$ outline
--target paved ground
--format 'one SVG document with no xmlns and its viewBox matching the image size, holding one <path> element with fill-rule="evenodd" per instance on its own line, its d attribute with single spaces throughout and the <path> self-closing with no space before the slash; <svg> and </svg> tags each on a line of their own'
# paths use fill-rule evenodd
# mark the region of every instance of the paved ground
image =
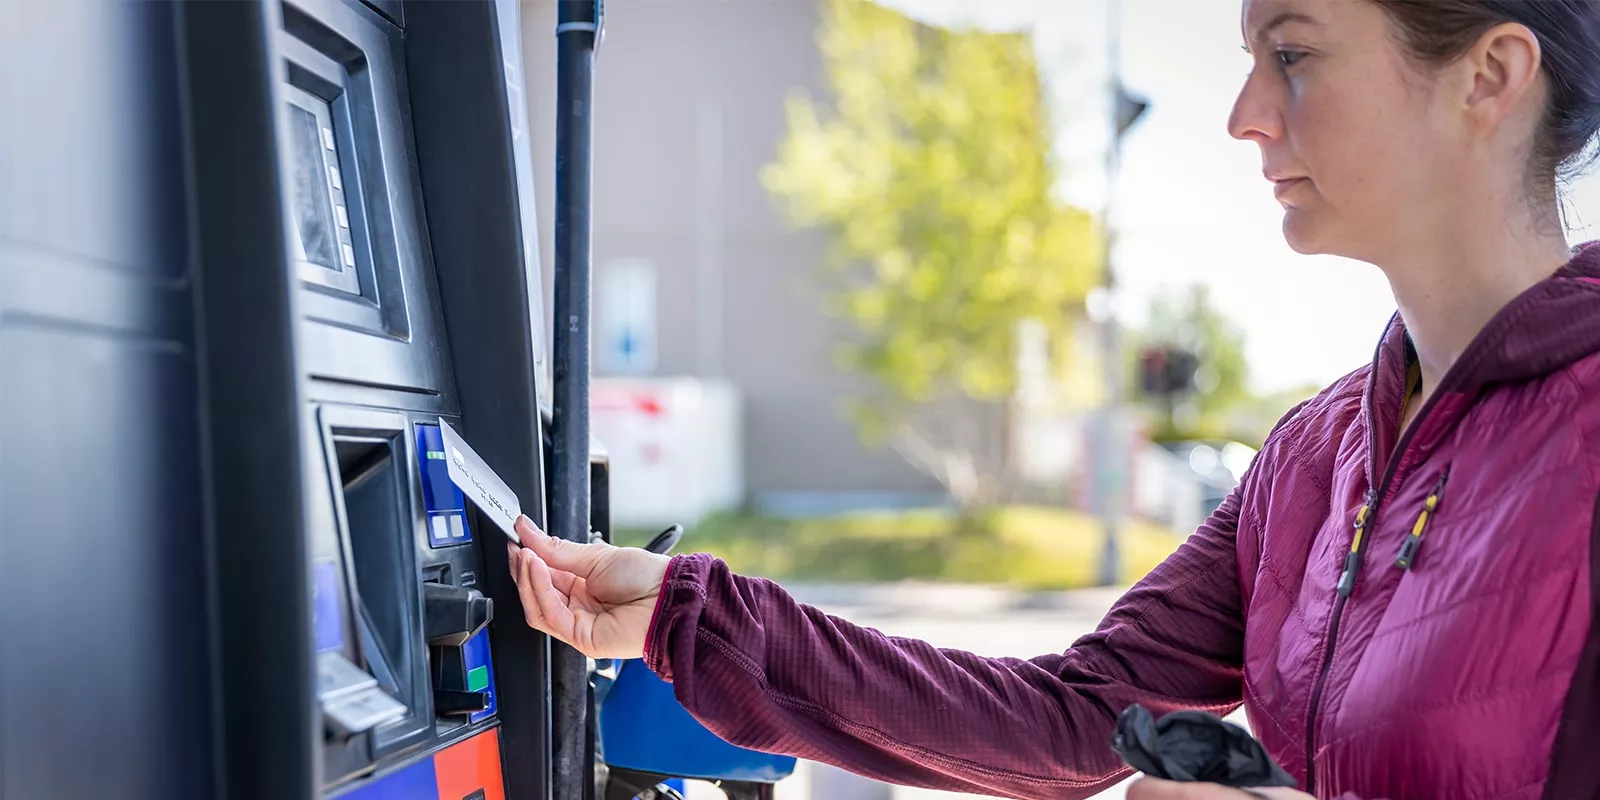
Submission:
<svg viewBox="0 0 1600 800">
<path fill-rule="evenodd" d="M 1079 636 L 1092 630 L 1121 591 L 1097 590 L 1027 595 L 986 588 L 899 585 L 883 587 L 805 586 L 790 587 L 795 596 L 826 611 L 894 635 L 922 638 L 942 647 L 959 648 L 984 655 L 1028 657 L 1063 649 Z M 930 800 L 934 798 L 972 797 L 873 784 L 819 765 L 802 763 L 795 776 L 778 785 L 777 800 Z M 717 791 L 694 786 L 689 800 L 708 800 L 721 797 Z M 1122 800 L 1126 788 L 1120 785 L 1099 796 L 1107 800 Z"/>
</svg>

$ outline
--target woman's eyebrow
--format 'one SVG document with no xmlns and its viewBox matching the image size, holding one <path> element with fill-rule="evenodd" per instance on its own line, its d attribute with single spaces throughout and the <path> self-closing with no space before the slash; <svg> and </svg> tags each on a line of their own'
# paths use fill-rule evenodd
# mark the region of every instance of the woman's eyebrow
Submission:
<svg viewBox="0 0 1600 800">
<path fill-rule="evenodd" d="M 1249 52 L 1249 43 L 1261 41 L 1278 28 L 1286 24 L 1297 23 L 1320 26 L 1319 22 L 1313 17 L 1303 12 L 1295 11 L 1282 11 L 1270 18 L 1268 22 L 1258 27 L 1254 33 L 1246 37 L 1245 50 Z"/>
</svg>

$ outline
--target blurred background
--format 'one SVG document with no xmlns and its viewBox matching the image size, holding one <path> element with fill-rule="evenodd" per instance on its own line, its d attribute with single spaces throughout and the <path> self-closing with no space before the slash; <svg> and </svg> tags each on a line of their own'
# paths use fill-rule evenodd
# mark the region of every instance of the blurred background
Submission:
<svg viewBox="0 0 1600 800">
<path fill-rule="evenodd" d="M 689 527 L 686 545 L 719 553 L 742 570 L 790 581 L 926 580 L 1059 590 L 1137 578 L 1174 548 L 1230 489 L 1273 424 L 1292 406 L 1366 361 L 1394 305 L 1381 275 L 1368 265 L 1291 253 L 1254 145 L 1229 138 L 1224 123 L 1247 69 L 1235 0 L 611 0 L 595 78 L 594 427 L 615 465 L 615 523 L 642 538 L 673 522 Z M 524 61 L 536 162 L 554 158 L 554 0 L 524 2 Z M 1585 238 L 1600 201 L 1592 179 L 1569 188 L 1574 240 Z M 551 261 L 550 214 L 540 213 L 543 261 Z M 551 171 L 539 172 L 540 209 L 551 208 Z M 1106 527 L 1116 529 L 1115 565 L 1104 565 Z"/>
<path fill-rule="evenodd" d="M 1044 3 L 827 0 L 613 2 L 596 74 L 594 431 L 608 449 L 616 477 L 615 522 L 645 535 L 677 521 L 692 528 L 685 544 L 720 553 L 741 569 L 782 579 L 878 580 L 929 579 L 1060 589 L 1099 583 L 1105 521 L 1116 518 L 1120 579 L 1131 580 L 1164 557 L 1225 495 L 1272 424 L 1292 405 L 1363 362 L 1393 306 L 1379 275 L 1365 266 L 1297 258 L 1281 241 L 1278 211 L 1251 145 L 1229 139 L 1223 124 L 1245 68 L 1233 0 Z M 553 152 L 553 2 L 534 3 L 523 19 L 535 152 Z"/>
<path fill-rule="evenodd" d="M 642 542 L 666 524 L 685 523 L 684 549 L 717 553 L 742 572 L 770 577 L 825 608 L 887 631 L 988 654 L 1026 656 L 1062 649 L 1099 620 L 1119 585 L 1133 582 L 1173 551 L 1236 483 L 1272 425 L 1292 406 L 1366 361 L 1394 305 L 1382 275 L 1367 265 L 1291 253 L 1254 145 L 1229 138 L 1224 122 L 1248 69 L 1235 0 L 612 0 L 596 73 L 594 427 L 614 464 L 614 518 L 624 541 Z M 525 63 L 536 154 L 553 151 L 553 0 L 525 1 Z M 779 787 L 780 797 L 922 797 L 925 793 L 866 785 L 829 770 L 807 769 Z M 1569 187 L 1569 221 L 1580 241 L 1600 214 L 1600 193 L 1592 180 Z M 539 204 L 548 208 L 551 188 L 546 171 Z"/>
</svg>

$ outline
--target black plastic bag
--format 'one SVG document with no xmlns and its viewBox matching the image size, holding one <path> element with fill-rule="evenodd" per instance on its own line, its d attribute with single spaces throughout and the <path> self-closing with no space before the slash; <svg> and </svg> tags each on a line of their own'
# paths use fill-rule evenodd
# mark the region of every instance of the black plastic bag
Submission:
<svg viewBox="0 0 1600 800">
<path fill-rule="evenodd" d="M 1259 742 L 1244 729 L 1208 713 L 1193 711 L 1172 712 L 1157 722 L 1145 707 L 1134 703 L 1119 716 L 1112 745 L 1129 766 L 1152 777 L 1175 781 L 1214 783 L 1236 788 L 1265 787 L 1296 787 L 1296 781 L 1271 759 Z"/>
</svg>

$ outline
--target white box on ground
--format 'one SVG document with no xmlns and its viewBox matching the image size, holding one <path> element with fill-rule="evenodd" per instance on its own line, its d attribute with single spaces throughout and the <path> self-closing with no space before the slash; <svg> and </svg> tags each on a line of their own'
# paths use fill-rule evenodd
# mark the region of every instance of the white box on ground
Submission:
<svg viewBox="0 0 1600 800">
<path fill-rule="evenodd" d="M 736 389 L 727 383 L 688 378 L 597 378 L 591 386 L 591 433 L 608 449 L 611 469 L 611 521 L 618 526 L 693 525 L 706 515 L 738 506 L 743 496 L 742 445 L 740 403 Z"/>
</svg>

